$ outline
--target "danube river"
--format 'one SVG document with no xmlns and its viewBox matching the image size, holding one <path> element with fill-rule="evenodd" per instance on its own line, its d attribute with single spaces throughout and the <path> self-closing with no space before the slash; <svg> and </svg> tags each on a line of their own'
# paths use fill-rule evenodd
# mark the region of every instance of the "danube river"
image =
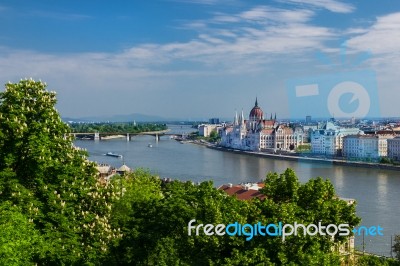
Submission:
<svg viewBox="0 0 400 266">
<path fill-rule="evenodd" d="M 124 163 L 133 168 L 142 167 L 150 170 L 161 177 L 169 177 L 181 180 L 190 180 L 196 182 L 207 180 L 213 180 L 216 186 L 227 183 L 256 182 L 262 180 L 268 172 L 283 172 L 287 167 L 295 170 L 301 182 L 305 182 L 312 177 L 320 176 L 331 180 L 339 197 L 356 199 L 358 203 L 357 208 L 357 213 L 362 219 L 362 225 L 367 226 L 380 225 L 384 230 L 384 236 L 365 236 L 365 250 L 381 255 L 390 256 L 390 247 L 391 235 L 400 234 L 400 172 L 398 171 L 349 167 L 310 163 L 300 163 L 293 161 L 285 161 L 220 151 L 189 143 L 182 144 L 164 135 L 157 144 L 154 137 L 148 136 L 136 136 L 128 143 L 125 138 L 101 141 L 83 140 L 75 140 L 75 145 L 82 148 L 86 148 L 90 155 L 90 159 L 99 163 L 107 163 L 113 166 L 118 167 L 122 165 L 122 159 L 105 156 L 108 151 L 124 155 Z M 170 125 L 171 133 L 178 133 L 187 132 L 194 130 L 187 126 L 178 126 Z M 362 251 L 362 237 L 356 237 L 356 247 Z"/>
</svg>

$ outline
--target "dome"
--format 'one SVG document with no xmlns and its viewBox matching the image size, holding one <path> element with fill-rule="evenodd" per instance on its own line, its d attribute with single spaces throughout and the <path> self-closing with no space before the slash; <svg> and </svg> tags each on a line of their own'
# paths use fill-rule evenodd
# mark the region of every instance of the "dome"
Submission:
<svg viewBox="0 0 400 266">
<path fill-rule="evenodd" d="M 250 112 L 249 119 L 252 120 L 262 120 L 264 116 L 263 117 L 263 112 L 261 108 L 258 106 L 258 102 L 256 97 L 255 105 Z"/>
</svg>

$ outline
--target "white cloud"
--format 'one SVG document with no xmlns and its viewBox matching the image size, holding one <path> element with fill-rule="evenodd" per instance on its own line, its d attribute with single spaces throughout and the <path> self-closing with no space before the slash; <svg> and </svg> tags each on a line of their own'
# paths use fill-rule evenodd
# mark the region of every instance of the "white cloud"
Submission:
<svg viewBox="0 0 400 266">
<path fill-rule="evenodd" d="M 295 22 L 305 22 L 309 20 L 314 14 L 314 12 L 309 10 L 302 9 L 294 10 L 289 10 L 277 8 L 266 6 L 260 6 L 244 12 L 239 15 L 239 17 L 245 20 L 252 21 L 266 22 L 267 21 L 275 21 L 288 23 Z"/>
<path fill-rule="evenodd" d="M 303 5 L 314 6 L 314 7 L 326 9 L 332 12 L 339 13 L 350 13 L 352 12 L 356 9 L 353 5 L 334 0 L 287 0 L 283 1 L 279 1 L 281 2 L 288 3 L 293 3 Z"/>
<path fill-rule="evenodd" d="M 375 71 L 378 80 L 379 96 L 381 104 L 381 111 L 382 115 L 398 116 L 398 110 L 393 107 L 397 106 L 397 102 L 400 92 L 398 89 L 399 79 L 398 70 L 400 67 L 400 53 L 399 49 L 400 45 L 400 12 L 377 17 L 375 21 L 369 27 L 357 29 L 359 33 L 352 37 L 347 41 L 347 45 L 351 52 L 358 52 L 369 51 L 373 55 L 368 59 L 367 63 L 370 68 Z"/>
<path fill-rule="evenodd" d="M 26 14 L 22 14 L 25 15 L 37 17 L 40 17 L 52 19 L 61 20 L 80 20 L 93 18 L 91 16 L 82 14 L 72 13 L 63 13 L 51 11 L 35 10 L 33 10 Z"/>
<path fill-rule="evenodd" d="M 368 32 L 368 30 L 364 28 L 349 28 L 347 29 L 342 33 L 347 36 L 350 35 L 358 35 L 363 34 Z"/>
<path fill-rule="evenodd" d="M 235 23 L 256 23 L 265 24 L 273 22 L 286 23 L 303 23 L 309 21 L 313 17 L 315 13 L 313 11 L 304 9 L 297 9 L 291 10 L 278 8 L 267 6 L 258 6 L 246 11 L 241 12 L 237 14 L 230 14 L 216 13 L 210 21 L 212 23 L 224 23 L 228 24 Z"/>
<path fill-rule="evenodd" d="M 225 15 L 225 14 L 223 15 L 216 15 L 213 20 L 214 22 L 221 23 L 233 23 L 240 22 L 240 18 L 236 16 L 229 15 Z"/>
<path fill-rule="evenodd" d="M 382 17 L 378 17 L 375 23 L 371 27 L 364 29 L 363 33 L 352 38 L 347 42 L 349 47 L 358 50 L 369 50 L 375 54 L 384 54 L 393 53 L 398 54 L 400 45 L 400 12 L 398 13 L 393 13 Z"/>
<path fill-rule="evenodd" d="M 188 61 L 205 62 L 209 65 L 213 63 L 220 64 L 225 61 L 228 69 L 236 65 L 231 63 L 233 57 L 245 61 L 253 61 L 257 58 L 270 57 L 281 54 L 290 54 L 301 53 L 308 50 L 320 49 L 324 49 L 324 42 L 335 37 L 337 33 L 333 29 L 311 25 L 308 23 L 315 14 L 313 11 L 302 9 L 288 10 L 266 6 L 258 6 L 246 11 L 235 14 L 216 13 L 209 21 L 196 21 L 202 25 L 202 29 L 197 29 L 199 33 L 198 37 L 187 42 L 167 44 L 157 49 L 166 52 L 171 56 Z"/>
<path fill-rule="evenodd" d="M 186 41 L 165 43 L 151 43 L 136 45 L 121 51 L 104 53 L 49 54 L 32 51 L 22 51 L 10 49 L 0 49 L 0 80 L 9 80 L 14 81 L 26 76 L 46 79 L 49 84 L 53 83 L 55 87 L 64 87 L 64 95 L 68 94 L 69 99 L 64 101 L 64 110 L 72 110 L 66 103 L 81 95 L 88 101 L 94 101 L 88 106 L 96 106 L 97 110 L 105 109 L 93 102 L 102 96 L 102 103 L 115 95 L 133 95 L 122 99 L 126 108 L 130 107 L 129 97 L 148 97 L 148 90 L 156 91 L 155 95 L 163 93 L 168 89 L 180 97 L 177 89 L 184 87 L 181 80 L 191 80 L 188 86 L 200 88 L 206 79 L 223 77 L 224 81 L 239 77 L 247 78 L 262 73 L 263 77 L 274 71 L 281 62 L 290 66 L 297 60 L 304 60 L 306 53 L 318 50 L 330 51 L 326 45 L 327 41 L 338 38 L 338 33 L 335 29 L 314 25 L 311 22 L 317 11 L 302 9 L 289 10 L 264 6 L 258 6 L 245 11 L 232 14 L 226 13 L 216 13 L 208 20 L 191 21 L 182 28 L 196 32 L 197 36 Z M 112 110 L 123 113 L 121 103 Z M 143 100 L 137 107 L 147 108 Z M 78 109 L 87 104 L 82 99 Z"/>
<path fill-rule="evenodd" d="M 210 21 L 197 21 L 195 25 L 201 25 L 198 36 L 185 42 L 174 42 L 163 44 L 152 43 L 135 46 L 119 52 L 111 53 L 86 53 L 62 55 L 50 55 L 28 51 L 9 50 L 0 54 L 1 58 L 0 69 L 4 73 L 25 73 L 31 71 L 43 73 L 70 73 L 79 76 L 98 77 L 102 79 L 97 73 L 104 73 L 104 77 L 109 76 L 124 78 L 124 76 L 139 77 L 161 76 L 163 72 L 169 75 L 192 75 L 196 73 L 201 75 L 205 72 L 233 73 L 239 70 L 250 72 L 260 70 L 260 65 L 264 65 L 271 60 L 292 54 L 298 54 L 317 49 L 324 49 L 324 42 L 337 36 L 335 31 L 329 28 L 315 26 L 308 24 L 315 12 L 301 9 L 295 10 L 288 10 L 273 8 L 266 6 L 258 6 L 247 11 L 234 14 L 216 14 Z M 192 71 L 187 71 L 187 64 L 191 65 Z M 20 64 L 23 57 L 27 63 Z M 227 18 L 221 20 L 221 16 Z M 247 66 L 244 70 L 243 66 Z"/>
</svg>

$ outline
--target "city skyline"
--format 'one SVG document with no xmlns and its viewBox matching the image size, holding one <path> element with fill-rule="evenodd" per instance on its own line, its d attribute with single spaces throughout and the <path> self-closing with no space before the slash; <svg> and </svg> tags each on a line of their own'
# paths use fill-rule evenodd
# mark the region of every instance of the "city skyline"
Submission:
<svg viewBox="0 0 400 266">
<path fill-rule="evenodd" d="M 395 71 L 399 68 L 400 56 L 400 5 L 390 1 L 358 1 L 354 2 L 329 0 L 280 0 L 272 1 L 167 0 L 163 1 L 125 3 L 120 6 L 103 1 L 80 3 L 73 1 L 43 1 L 32 3 L 21 1 L 3 1 L 0 5 L 0 23 L 4 26 L 0 35 L 0 80 L 4 83 L 30 77 L 46 81 L 49 89 L 58 92 L 58 109 L 63 117 L 80 117 L 140 113 L 180 119 L 219 117 L 230 117 L 234 110 L 250 110 L 257 95 L 261 107 L 268 113 L 277 113 L 278 118 L 291 118 L 286 81 L 293 79 L 364 69 L 369 69 L 376 75 L 380 114 L 385 117 L 390 116 L 398 117 L 396 101 L 400 95 L 397 85 L 400 79 Z"/>
</svg>

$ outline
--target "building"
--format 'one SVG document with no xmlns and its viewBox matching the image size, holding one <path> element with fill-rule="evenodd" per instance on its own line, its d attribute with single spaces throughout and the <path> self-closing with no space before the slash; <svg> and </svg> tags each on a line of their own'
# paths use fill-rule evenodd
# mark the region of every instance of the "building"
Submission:
<svg viewBox="0 0 400 266">
<path fill-rule="evenodd" d="M 119 175 L 123 175 L 122 176 L 131 172 L 131 170 L 127 165 L 123 164 L 121 167 L 116 170 L 116 171 Z"/>
<path fill-rule="evenodd" d="M 342 154 L 343 142 L 343 137 L 349 135 L 355 135 L 363 132 L 357 128 L 345 128 L 336 126 L 333 122 L 328 122 L 320 129 L 311 130 L 310 134 L 311 146 L 312 153 L 317 154 L 321 154 L 331 156 L 337 156 Z"/>
<path fill-rule="evenodd" d="M 219 118 L 210 118 L 209 120 L 209 124 L 220 124 L 220 122 Z"/>
<path fill-rule="evenodd" d="M 313 131 L 318 129 L 318 123 L 314 123 L 316 122 L 305 125 L 302 125 L 303 135 L 303 142 L 306 143 L 310 143 L 311 141 L 311 135 Z"/>
<path fill-rule="evenodd" d="M 99 178 L 105 178 L 113 174 L 113 169 L 110 165 L 106 164 L 97 164 L 96 167 L 97 172 L 98 170 L 98 174 Z"/>
<path fill-rule="evenodd" d="M 376 161 L 383 157 L 386 157 L 388 154 L 388 144 L 387 140 L 394 137 L 391 135 L 371 135 L 360 134 L 356 135 L 348 135 L 343 138 L 343 156 L 350 159 L 367 160 L 371 160 Z"/>
<path fill-rule="evenodd" d="M 310 124 L 312 122 L 312 118 L 309 114 L 308 116 L 306 116 L 305 124 L 306 122 L 306 124 Z"/>
<path fill-rule="evenodd" d="M 214 131 L 212 130 L 218 131 L 218 127 L 221 127 L 221 125 L 217 124 L 201 124 L 203 125 L 199 125 L 198 129 L 199 131 L 199 135 L 205 137 L 209 137 L 211 132 Z"/>
<path fill-rule="evenodd" d="M 390 139 L 387 140 L 387 157 L 396 161 L 400 161 L 400 136 L 397 136 L 397 137 Z"/>
<path fill-rule="evenodd" d="M 260 183 L 248 183 L 244 184 L 234 185 L 230 183 L 229 184 L 220 186 L 218 189 L 224 191 L 229 195 L 232 196 L 236 196 L 237 199 L 242 200 L 250 200 L 256 198 L 262 199 L 262 200 L 266 198 L 266 196 L 259 191 L 259 189 L 264 187 L 264 183 L 262 182 L 258 182 Z"/>
<path fill-rule="evenodd" d="M 236 113 L 233 124 L 225 126 L 221 131 L 221 139 L 220 146 L 243 150 L 253 150 L 257 151 L 270 149 L 277 150 L 294 150 L 299 145 L 303 143 L 303 133 L 301 128 L 293 129 L 285 125 L 278 123 L 276 119 L 276 113 L 273 119 L 272 114 L 269 120 L 264 119 L 264 111 L 258 106 L 258 102 L 256 98 L 255 105 L 250 112 L 248 120 L 245 120 L 243 110 L 240 116 Z"/>
</svg>

